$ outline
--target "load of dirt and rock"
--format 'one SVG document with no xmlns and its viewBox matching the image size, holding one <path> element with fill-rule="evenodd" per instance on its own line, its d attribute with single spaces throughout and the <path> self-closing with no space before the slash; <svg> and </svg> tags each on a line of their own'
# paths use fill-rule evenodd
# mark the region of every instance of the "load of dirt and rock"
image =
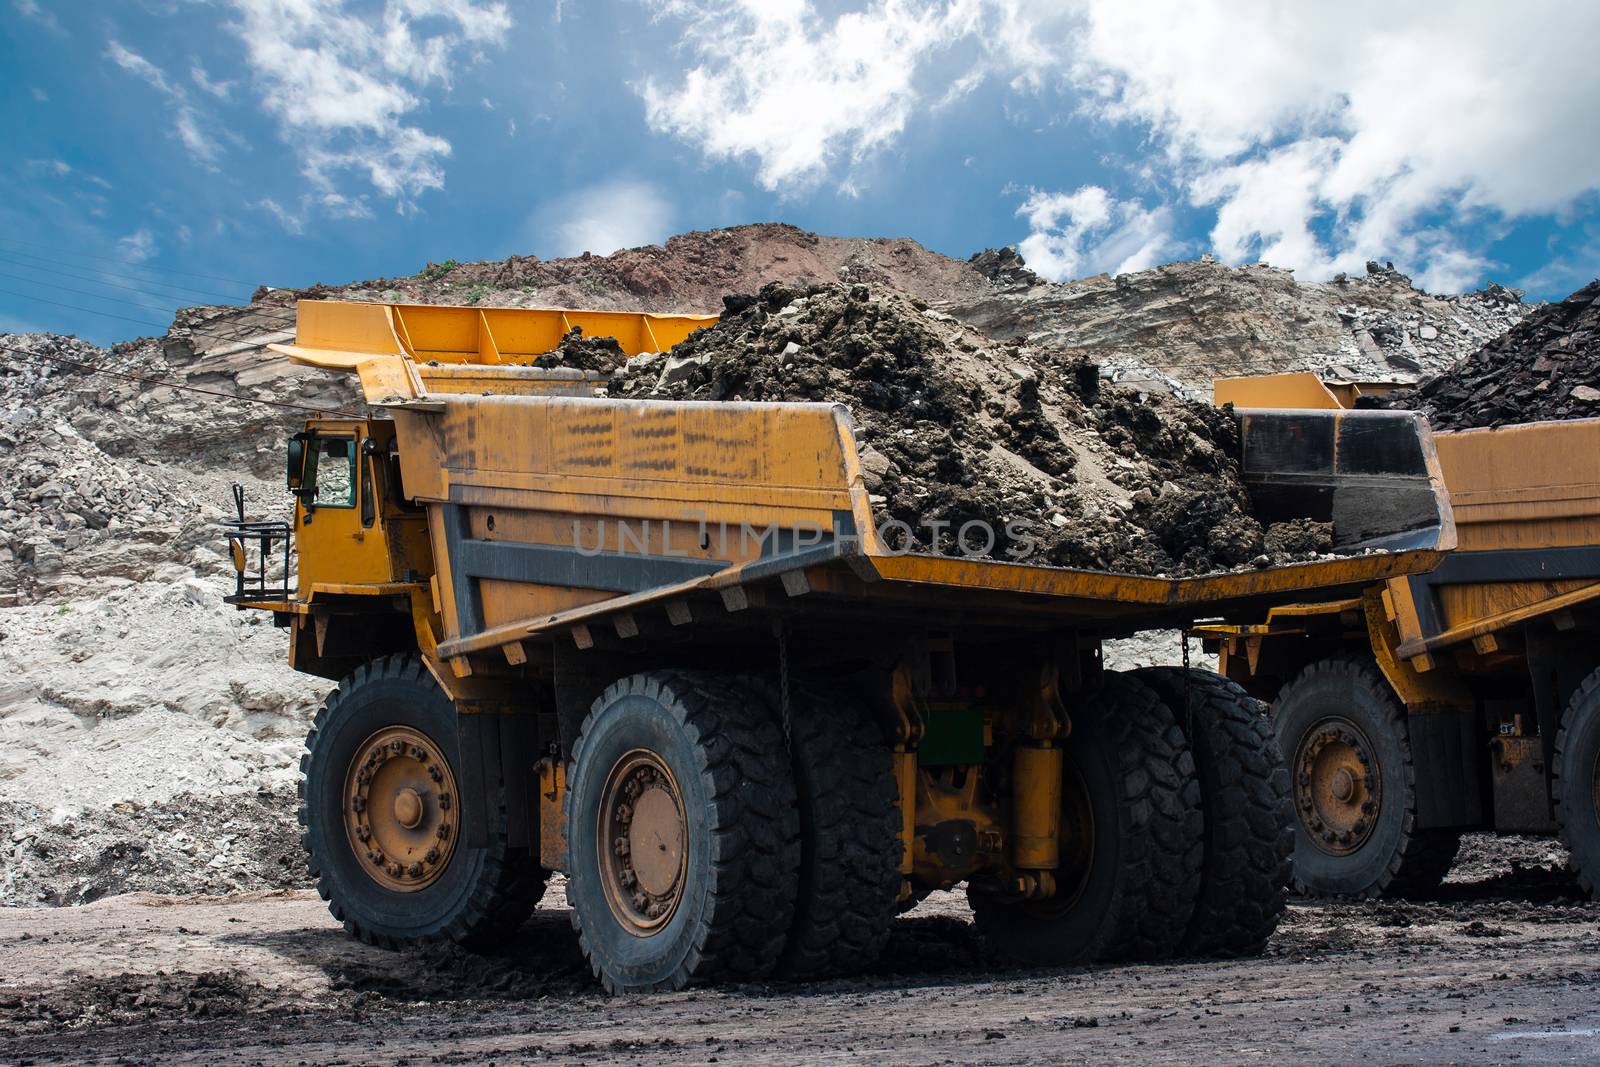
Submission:
<svg viewBox="0 0 1600 1067">
<path fill-rule="evenodd" d="M 1540 421 L 1600 417 L 1600 280 L 1596 280 L 1561 300 L 1544 306 L 1487 344 L 1414 389 L 1380 398 L 1380 406 L 1415 408 L 1426 413 L 1435 429 L 1456 430 Z"/>
<path fill-rule="evenodd" d="M 1317 522 L 1264 528 L 1253 516 L 1237 463 L 1239 443 L 1232 413 L 1178 398 L 1102 384 L 1097 366 L 1014 341 L 999 344 L 924 304 L 862 285 L 789 286 L 770 282 L 755 296 L 730 297 L 718 325 L 695 333 L 670 352 L 633 361 L 612 379 L 611 395 L 631 398 L 834 402 L 848 405 L 855 418 L 865 477 L 891 547 L 1132 573 L 1182 575 L 1315 558 L 1331 548 L 1331 527 Z"/>
</svg>

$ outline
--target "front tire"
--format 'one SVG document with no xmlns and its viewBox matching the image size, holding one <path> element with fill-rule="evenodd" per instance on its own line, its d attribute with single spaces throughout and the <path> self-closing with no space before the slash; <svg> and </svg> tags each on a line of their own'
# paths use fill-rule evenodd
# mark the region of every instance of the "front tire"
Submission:
<svg viewBox="0 0 1600 1067">
<path fill-rule="evenodd" d="M 569 863 L 567 892 L 582 950 L 608 992 L 680 989 L 693 982 L 756 980 L 768 976 L 777 962 L 793 917 L 799 850 L 795 793 L 780 723 L 767 697 L 758 688 L 704 672 L 657 671 L 632 675 L 613 684 L 595 701 L 574 745 L 566 803 Z"/>
<path fill-rule="evenodd" d="M 459 797 L 456 709 L 425 667 L 416 657 L 390 656 L 363 666 L 342 680 L 317 714 L 301 761 L 300 818 L 310 874 L 333 916 L 359 941 L 391 949 L 442 940 L 477 948 L 492 945 L 519 927 L 542 897 L 546 875 L 527 850 L 507 845 L 504 821 L 489 829 L 487 848 L 467 848 L 460 842 L 471 835 L 467 820 L 482 818 L 483 805 Z"/>
<path fill-rule="evenodd" d="M 1007 963 L 1073 967 L 1098 961 L 1147 960 L 1169 957 L 1179 950 L 1193 914 L 1199 887 L 1203 845 L 1199 790 L 1189 746 L 1170 709 L 1149 686 L 1128 675 L 1110 674 L 1073 712 L 1071 735 L 1064 743 L 1062 857 L 1055 896 L 1040 901 L 1015 901 L 976 891 L 969 892 L 978 931 L 992 952 Z"/>
<path fill-rule="evenodd" d="M 1296 816 L 1295 889 L 1313 896 L 1366 898 L 1424 896 L 1436 890 L 1449 871 L 1459 846 L 1460 831 L 1417 828 L 1415 778 L 1405 711 L 1371 660 L 1340 656 L 1308 666 L 1281 690 L 1272 707 L 1273 727 L 1289 772 Z"/>
<path fill-rule="evenodd" d="M 1570 853 L 1581 885 L 1594 898 L 1600 883 L 1600 669 L 1586 678 L 1569 701 L 1555 747 L 1553 791 L 1560 836 Z"/>
</svg>

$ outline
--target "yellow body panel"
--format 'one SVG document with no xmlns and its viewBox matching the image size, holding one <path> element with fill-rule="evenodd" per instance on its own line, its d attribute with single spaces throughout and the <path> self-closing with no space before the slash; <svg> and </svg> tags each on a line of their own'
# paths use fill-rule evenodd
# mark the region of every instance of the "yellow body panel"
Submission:
<svg viewBox="0 0 1600 1067">
<path fill-rule="evenodd" d="M 1434 437 L 1457 524 L 1459 553 L 1464 556 L 1508 550 L 1544 550 L 1600 546 L 1600 420 L 1578 420 L 1440 433 Z M 1458 644 L 1600 596 L 1600 578 L 1539 577 L 1536 569 L 1518 578 L 1441 584 L 1437 587 L 1438 625 L 1425 627 L 1411 590 L 1398 581 L 1389 583 L 1396 606 L 1400 655 L 1410 657 Z"/>
</svg>

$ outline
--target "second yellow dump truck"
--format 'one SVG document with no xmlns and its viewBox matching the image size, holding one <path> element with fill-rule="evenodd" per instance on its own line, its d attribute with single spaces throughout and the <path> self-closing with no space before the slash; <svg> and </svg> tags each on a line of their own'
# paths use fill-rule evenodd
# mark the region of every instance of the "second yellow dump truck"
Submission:
<svg viewBox="0 0 1600 1067">
<path fill-rule="evenodd" d="M 676 988 L 691 982 L 813 976 L 865 967 L 886 941 L 893 916 L 930 891 L 966 883 L 983 939 L 1001 961 L 1048 964 L 1259 952 L 1283 909 L 1291 838 L 1288 777 L 1253 699 L 1215 674 L 1174 668 L 1118 673 L 1102 668 L 1099 642 L 1146 628 L 1249 615 L 1308 594 L 1342 598 L 1434 565 L 1455 536 L 1426 427 L 1409 413 L 1240 413 L 1244 473 L 1263 518 L 1332 520 L 1339 555 L 1316 563 L 1173 580 L 894 551 L 879 534 L 848 411 L 840 405 L 631 401 L 603 397 L 595 374 L 531 366 L 572 325 L 616 337 L 628 353 L 663 350 L 708 319 L 303 301 L 291 358 L 358 373 L 372 417 L 313 419 L 288 444 L 291 520 L 232 523 L 240 605 L 273 612 L 296 669 L 338 680 L 307 741 L 300 808 L 310 865 L 333 912 L 357 938 L 394 947 L 438 939 L 490 944 L 529 914 L 551 871 L 562 871 L 584 954 L 609 990 Z"/>
<path fill-rule="evenodd" d="M 1459 546 L 1433 571 L 1388 579 L 1348 598 L 1280 605 L 1245 625 L 1206 628 L 1225 674 L 1272 705 L 1273 723 L 1291 772 L 1297 821 L 1296 880 L 1307 892 L 1328 895 L 1413 895 L 1433 891 L 1450 868 L 1463 831 L 1560 834 L 1589 893 L 1600 883 L 1600 419 L 1437 433 L 1434 439 L 1457 525 Z M 1220 381 L 1216 400 L 1261 408 L 1334 410 L 1351 406 L 1370 385 L 1321 382 L 1311 374 Z"/>
</svg>

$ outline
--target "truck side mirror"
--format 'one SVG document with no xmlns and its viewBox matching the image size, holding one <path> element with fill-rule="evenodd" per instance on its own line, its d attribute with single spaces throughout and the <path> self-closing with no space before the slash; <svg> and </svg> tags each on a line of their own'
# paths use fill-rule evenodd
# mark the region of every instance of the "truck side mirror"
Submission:
<svg viewBox="0 0 1600 1067">
<path fill-rule="evenodd" d="M 307 434 L 297 433 L 290 437 L 287 444 L 286 467 L 286 484 L 290 491 L 297 492 L 301 489 L 306 455 Z"/>
</svg>

